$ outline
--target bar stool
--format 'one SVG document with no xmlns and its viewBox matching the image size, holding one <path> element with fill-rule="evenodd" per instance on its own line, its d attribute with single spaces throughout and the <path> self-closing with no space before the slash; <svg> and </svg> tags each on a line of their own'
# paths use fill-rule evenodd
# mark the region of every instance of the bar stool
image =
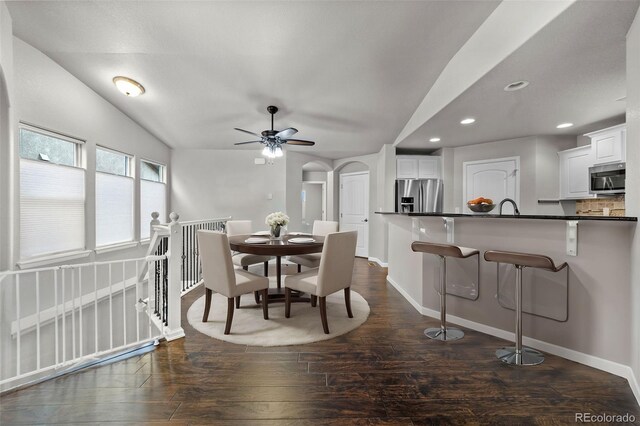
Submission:
<svg viewBox="0 0 640 426">
<path fill-rule="evenodd" d="M 429 242 L 414 241 L 411 246 L 412 250 L 415 252 L 427 253 L 439 256 L 440 260 L 440 314 L 441 324 L 439 328 L 428 328 L 423 332 L 429 338 L 442 341 L 450 341 L 459 339 L 464 336 L 464 332 L 456 328 L 447 327 L 446 322 L 446 257 L 464 258 L 468 258 L 474 255 L 480 255 L 477 249 L 462 247 L 454 245 L 433 243 Z"/>
<path fill-rule="evenodd" d="M 568 266 L 566 262 L 556 266 L 553 260 L 549 256 L 533 254 L 490 250 L 484 253 L 484 258 L 486 261 L 511 264 L 515 265 L 516 271 L 515 295 L 516 313 L 515 347 L 507 347 L 496 350 L 497 358 L 508 364 L 521 365 L 536 365 L 541 364 L 544 360 L 544 354 L 531 348 L 522 346 L 522 270 L 526 267 L 538 268 L 548 270 L 553 272 L 557 272 Z"/>
</svg>

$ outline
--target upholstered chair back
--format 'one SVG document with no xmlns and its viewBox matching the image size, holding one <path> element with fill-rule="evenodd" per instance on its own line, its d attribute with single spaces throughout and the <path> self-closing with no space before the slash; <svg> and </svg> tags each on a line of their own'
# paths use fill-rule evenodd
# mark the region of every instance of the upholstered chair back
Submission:
<svg viewBox="0 0 640 426">
<path fill-rule="evenodd" d="M 325 236 L 330 233 L 338 232 L 338 226 L 339 226 L 338 222 L 332 221 L 325 221 L 315 220 L 313 224 L 313 229 L 312 234 L 314 235 Z"/>
<path fill-rule="evenodd" d="M 226 221 L 226 232 L 228 236 L 240 235 L 247 234 L 251 234 L 252 230 L 252 221 L 248 220 L 235 220 L 231 221 Z"/>
<path fill-rule="evenodd" d="M 233 297 L 233 290 L 236 285 L 236 279 L 227 235 L 217 231 L 199 230 L 197 233 L 199 252 L 202 265 L 202 270 L 205 288 L 206 287 L 227 297 Z"/>
<path fill-rule="evenodd" d="M 317 283 L 317 296 L 324 297 L 346 287 L 350 287 L 352 279 L 357 239 L 357 231 L 329 233 L 325 238 L 318 274 Z"/>
</svg>

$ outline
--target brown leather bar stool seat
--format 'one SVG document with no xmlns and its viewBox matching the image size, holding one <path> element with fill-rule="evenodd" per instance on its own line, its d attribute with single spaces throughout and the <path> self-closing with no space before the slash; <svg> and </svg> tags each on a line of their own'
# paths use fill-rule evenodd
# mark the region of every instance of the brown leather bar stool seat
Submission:
<svg viewBox="0 0 640 426">
<path fill-rule="evenodd" d="M 464 332 L 456 328 L 447 327 L 446 322 L 446 257 L 467 258 L 475 255 L 479 255 L 479 251 L 476 249 L 446 244 L 441 244 L 428 242 L 416 241 L 412 243 L 411 247 L 414 252 L 418 252 L 431 254 L 439 256 L 440 260 L 440 281 L 439 285 L 440 303 L 440 314 L 441 324 L 439 328 L 428 328 L 423 332 L 429 338 L 442 341 L 448 341 L 460 339 L 464 336 Z"/>
<path fill-rule="evenodd" d="M 522 346 L 522 269 L 526 267 L 537 268 L 554 272 L 558 272 L 568 266 L 566 262 L 557 266 L 550 257 L 544 255 L 525 253 L 501 251 L 492 250 L 484 252 L 484 259 L 487 261 L 500 263 L 513 264 L 516 269 L 515 297 L 516 311 L 516 317 L 515 346 L 502 348 L 496 351 L 497 358 L 508 364 L 521 365 L 534 365 L 541 364 L 544 360 L 543 354 L 531 348 Z"/>
</svg>

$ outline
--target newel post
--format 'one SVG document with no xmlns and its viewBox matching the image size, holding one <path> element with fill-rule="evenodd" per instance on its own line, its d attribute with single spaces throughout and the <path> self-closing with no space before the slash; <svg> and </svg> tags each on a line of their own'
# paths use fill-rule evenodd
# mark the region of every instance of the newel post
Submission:
<svg viewBox="0 0 640 426">
<path fill-rule="evenodd" d="M 168 292 L 167 296 L 168 300 L 168 313 L 167 324 L 164 331 L 165 339 L 169 341 L 186 336 L 181 325 L 181 291 L 182 287 L 181 278 L 182 226 L 178 221 L 179 215 L 173 211 L 169 216 L 171 221 L 168 225 L 169 232 L 167 256 L 168 260 Z"/>
</svg>

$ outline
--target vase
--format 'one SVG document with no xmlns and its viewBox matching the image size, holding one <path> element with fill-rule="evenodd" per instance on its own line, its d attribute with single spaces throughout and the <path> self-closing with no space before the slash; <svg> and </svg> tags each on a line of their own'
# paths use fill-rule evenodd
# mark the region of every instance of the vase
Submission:
<svg viewBox="0 0 640 426">
<path fill-rule="evenodd" d="M 270 227 L 270 233 L 271 239 L 278 240 L 282 239 L 282 226 L 280 225 L 275 225 Z"/>
</svg>

